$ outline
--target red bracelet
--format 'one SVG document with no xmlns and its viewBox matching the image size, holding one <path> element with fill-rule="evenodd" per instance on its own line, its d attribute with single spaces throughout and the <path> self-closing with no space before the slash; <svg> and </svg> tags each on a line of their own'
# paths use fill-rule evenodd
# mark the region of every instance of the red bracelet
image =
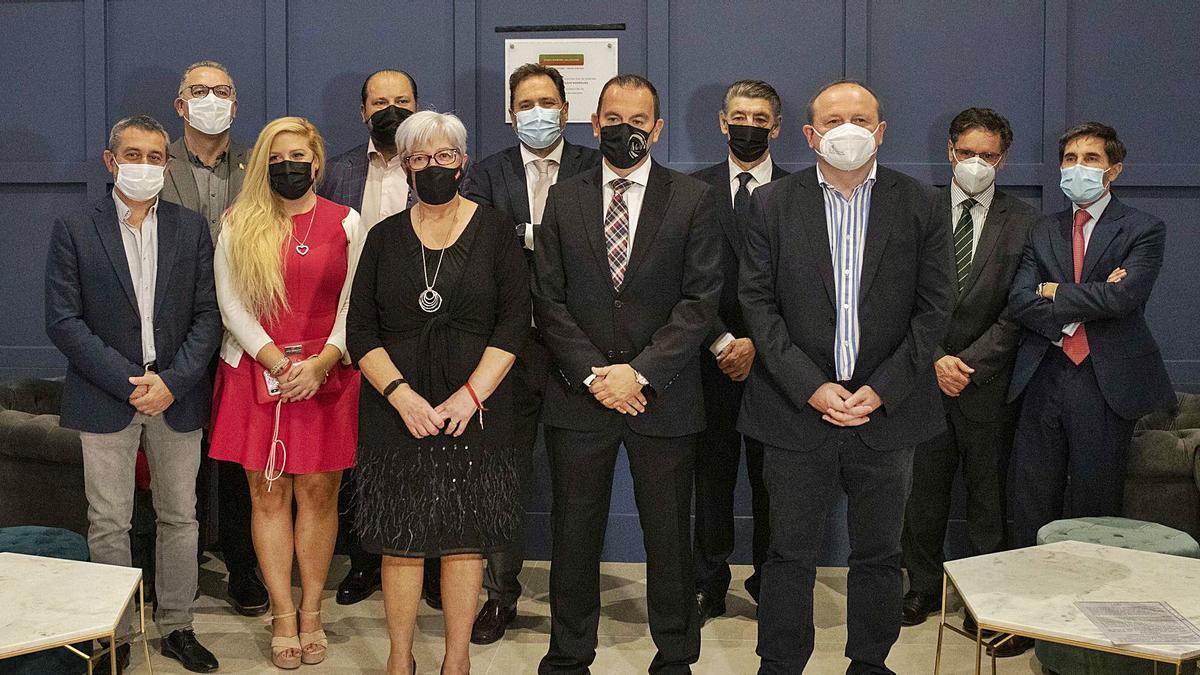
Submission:
<svg viewBox="0 0 1200 675">
<path fill-rule="evenodd" d="M 484 425 L 483 420 L 483 413 L 486 409 L 483 405 L 469 381 L 464 385 L 472 399 L 479 413 L 479 419 L 481 430 Z"/>
</svg>

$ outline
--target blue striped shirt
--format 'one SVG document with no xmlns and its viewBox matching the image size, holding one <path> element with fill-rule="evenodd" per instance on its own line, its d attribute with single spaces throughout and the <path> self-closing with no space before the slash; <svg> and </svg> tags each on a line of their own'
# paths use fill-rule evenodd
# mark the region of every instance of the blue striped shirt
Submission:
<svg viewBox="0 0 1200 675">
<path fill-rule="evenodd" d="M 863 183 L 856 187 L 848 199 L 826 181 L 818 165 L 817 170 L 818 181 L 824 191 L 824 201 L 827 231 L 835 281 L 836 323 L 834 351 L 836 376 L 838 381 L 852 380 L 858 353 L 860 332 L 858 310 L 861 273 L 871 202 L 872 187 L 876 179 L 877 162 Z"/>
</svg>

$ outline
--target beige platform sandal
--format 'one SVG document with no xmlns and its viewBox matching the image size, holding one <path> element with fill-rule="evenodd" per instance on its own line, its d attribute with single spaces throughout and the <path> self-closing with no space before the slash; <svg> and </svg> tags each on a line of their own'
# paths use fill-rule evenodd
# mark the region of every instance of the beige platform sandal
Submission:
<svg viewBox="0 0 1200 675">
<path fill-rule="evenodd" d="M 298 669 L 302 663 L 303 653 L 299 636 L 273 636 L 271 641 L 272 663 L 278 668 L 288 670 Z M 279 615 L 272 615 L 272 622 L 296 616 L 296 612 Z M 285 656 L 285 653 L 292 650 L 301 652 L 294 656 Z"/>
<path fill-rule="evenodd" d="M 317 630 L 309 632 L 300 632 L 298 636 L 302 651 L 301 660 L 305 665 L 315 665 L 321 663 L 326 658 L 328 646 L 327 636 L 322 627 Z M 321 611 L 307 611 L 299 608 L 300 613 L 307 616 L 320 616 Z"/>
</svg>

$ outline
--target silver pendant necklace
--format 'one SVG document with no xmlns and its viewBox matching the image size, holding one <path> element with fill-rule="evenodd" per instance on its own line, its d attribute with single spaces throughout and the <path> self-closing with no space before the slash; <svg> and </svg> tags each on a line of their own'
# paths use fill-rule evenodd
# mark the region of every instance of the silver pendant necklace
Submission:
<svg viewBox="0 0 1200 675">
<path fill-rule="evenodd" d="M 310 248 L 306 243 L 311 231 L 315 217 L 317 205 L 314 203 L 307 230 L 303 241 L 296 239 L 294 235 L 294 228 L 290 235 L 291 239 L 296 242 L 295 250 L 300 256 L 304 256 L 309 252 Z"/>
<path fill-rule="evenodd" d="M 418 303 L 420 309 L 427 313 L 436 313 L 443 304 L 443 297 L 434 289 L 449 240 L 450 235 L 453 231 L 453 226 L 444 241 L 439 256 L 432 283 L 428 275 L 424 243 L 418 233 L 418 242 L 421 249 L 422 268 L 426 289 L 419 294 Z"/>
</svg>

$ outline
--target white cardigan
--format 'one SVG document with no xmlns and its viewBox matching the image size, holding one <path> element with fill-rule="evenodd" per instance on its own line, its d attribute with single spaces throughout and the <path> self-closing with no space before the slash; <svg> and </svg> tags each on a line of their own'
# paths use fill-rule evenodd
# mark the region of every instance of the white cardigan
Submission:
<svg viewBox="0 0 1200 675">
<path fill-rule="evenodd" d="M 242 300 L 234 286 L 229 263 L 229 240 L 225 235 L 223 226 L 214 254 L 214 272 L 217 298 L 225 330 L 220 353 L 221 359 L 233 367 L 238 367 L 243 351 L 253 359 L 261 349 L 272 341 L 262 325 Z M 348 266 L 346 278 L 340 293 L 338 312 L 331 332 L 325 344 L 338 348 L 343 363 L 350 364 L 350 359 L 346 347 L 346 321 L 352 284 L 367 232 L 358 213 L 351 208 L 342 222 L 348 242 Z"/>
</svg>

